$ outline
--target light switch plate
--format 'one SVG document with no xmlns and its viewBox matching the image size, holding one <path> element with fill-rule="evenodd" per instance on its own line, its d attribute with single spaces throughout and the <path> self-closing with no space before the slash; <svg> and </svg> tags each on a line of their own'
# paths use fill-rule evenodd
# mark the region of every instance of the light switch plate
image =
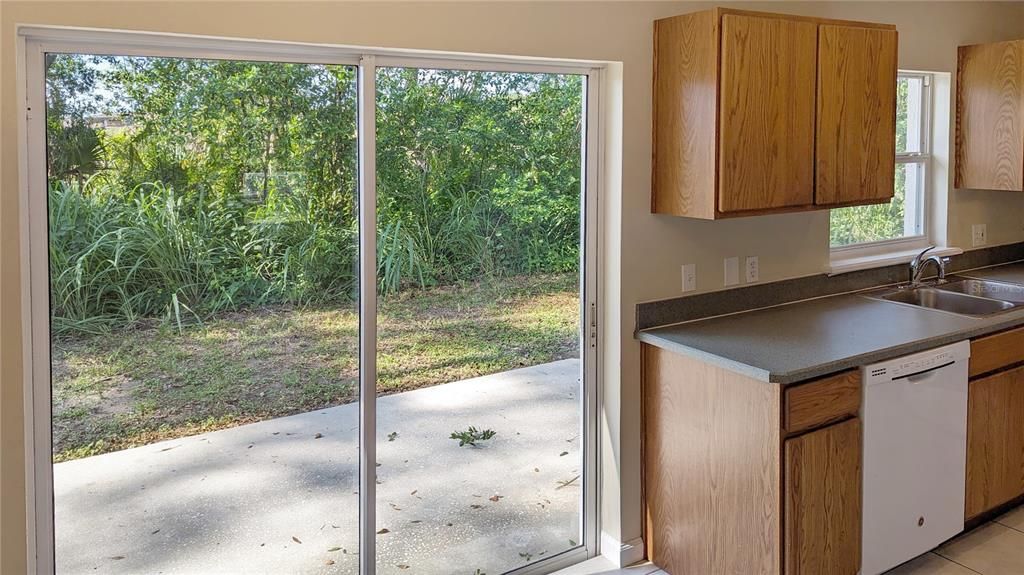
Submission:
<svg viewBox="0 0 1024 575">
<path fill-rule="evenodd" d="M 739 257 L 731 257 L 724 260 L 724 285 L 727 286 L 735 285 L 739 283 Z"/>
<path fill-rule="evenodd" d="M 983 246 L 987 244 L 987 233 L 986 224 L 974 224 L 972 227 L 972 247 Z"/>
<path fill-rule="evenodd" d="M 684 264 L 681 269 L 682 273 L 682 292 L 696 291 L 696 275 L 695 264 Z"/>
<path fill-rule="evenodd" d="M 759 282 L 759 261 L 757 256 L 747 256 L 745 262 L 745 282 L 750 283 Z"/>
</svg>

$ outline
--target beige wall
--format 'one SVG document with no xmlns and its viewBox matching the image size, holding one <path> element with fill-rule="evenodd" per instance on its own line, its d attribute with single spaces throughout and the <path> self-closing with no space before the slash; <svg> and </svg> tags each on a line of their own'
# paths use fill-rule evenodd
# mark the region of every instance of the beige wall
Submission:
<svg viewBox="0 0 1024 575">
<path fill-rule="evenodd" d="M 680 263 L 697 263 L 700 290 L 719 289 L 723 256 L 759 255 L 763 281 L 823 272 L 827 263 L 827 213 L 785 215 L 718 222 L 703 222 L 651 215 L 648 211 L 650 142 L 651 29 L 654 18 L 703 8 L 711 5 L 681 2 L 461 3 L 245 3 L 9 2 L 0 2 L 0 56 L 2 148 L 0 193 L 0 401 L 2 574 L 24 572 L 21 358 L 20 354 L 18 190 L 15 88 L 15 24 L 20 23 L 102 27 L 331 43 L 604 60 L 622 63 L 621 197 L 605 199 L 602 218 L 609 238 L 602 290 L 605 300 L 606 397 L 609 407 L 602 417 L 609 431 L 603 447 L 611 451 L 610 471 L 621 470 L 621 479 L 607 474 L 604 530 L 625 541 L 641 534 L 639 475 L 639 347 L 632 338 L 634 303 L 678 295 Z M 763 10 L 894 23 L 900 31 L 900 67 L 954 72 L 957 45 L 1024 37 L 1024 3 L 866 2 L 729 4 Z M 970 236 L 970 224 L 987 222 L 991 244 L 1024 240 L 1024 195 L 954 191 L 950 198 L 949 241 L 959 246 Z"/>
</svg>

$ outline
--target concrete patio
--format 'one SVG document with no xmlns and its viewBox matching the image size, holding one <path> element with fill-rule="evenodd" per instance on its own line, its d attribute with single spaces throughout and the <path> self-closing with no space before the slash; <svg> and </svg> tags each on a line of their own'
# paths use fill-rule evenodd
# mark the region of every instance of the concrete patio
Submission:
<svg viewBox="0 0 1024 575">
<path fill-rule="evenodd" d="M 358 405 L 350 404 L 54 465 L 57 573 L 168 574 L 263 573 L 274 574 L 357 573 L 358 452 Z M 580 539 L 581 463 L 579 391 L 579 360 L 571 359 L 383 397 L 378 400 L 378 574 L 498 574 L 570 548 Z M 471 426 L 498 432 L 479 447 L 460 447 L 448 435 Z"/>
</svg>

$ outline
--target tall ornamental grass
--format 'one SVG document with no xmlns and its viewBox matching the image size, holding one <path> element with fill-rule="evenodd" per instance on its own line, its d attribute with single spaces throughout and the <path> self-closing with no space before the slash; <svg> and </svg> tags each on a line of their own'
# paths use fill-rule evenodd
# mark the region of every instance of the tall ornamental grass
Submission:
<svg viewBox="0 0 1024 575">
<path fill-rule="evenodd" d="M 254 204 L 194 192 L 178 194 L 173 187 L 154 182 L 125 189 L 114 179 L 96 176 L 82 184 L 58 181 L 50 187 L 50 265 L 54 332 L 97 332 L 149 318 L 164 320 L 181 329 L 216 312 L 274 303 L 298 304 L 331 303 L 351 304 L 357 296 L 358 231 L 355 209 L 344 209 L 352 197 L 329 200 L 335 207 L 327 209 L 324 198 L 300 189 L 285 193 L 271 189 L 266 198 Z M 410 286 L 427 287 L 519 274 L 569 272 L 578 269 L 578 205 L 558 199 L 547 199 L 544 191 L 510 185 L 495 190 L 442 192 L 408 210 L 385 201 L 379 212 L 378 269 L 380 295 L 388 296 Z"/>
<path fill-rule="evenodd" d="M 53 328 L 55 332 L 104 332 L 114 325 L 130 323 L 155 316 L 181 328 L 214 312 L 273 302 L 302 303 L 352 297 L 354 249 L 352 229 L 325 226 L 309 217 L 309 210 L 301 199 L 273 197 L 255 211 L 242 204 L 179 196 L 172 188 L 158 184 L 143 185 L 127 191 L 91 180 L 82 187 L 65 181 L 50 187 L 50 262 Z"/>
</svg>

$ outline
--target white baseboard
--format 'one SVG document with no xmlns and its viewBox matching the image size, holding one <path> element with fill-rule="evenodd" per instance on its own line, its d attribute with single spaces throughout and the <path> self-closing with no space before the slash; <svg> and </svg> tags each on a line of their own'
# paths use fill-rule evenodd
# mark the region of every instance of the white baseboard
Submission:
<svg viewBox="0 0 1024 575">
<path fill-rule="evenodd" d="M 602 531 L 601 535 L 600 548 L 601 555 L 606 558 L 618 567 L 625 567 L 643 560 L 644 556 L 644 543 L 642 537 L 638 537 L 624 543 L 607 533 Z"/>
</svg>

